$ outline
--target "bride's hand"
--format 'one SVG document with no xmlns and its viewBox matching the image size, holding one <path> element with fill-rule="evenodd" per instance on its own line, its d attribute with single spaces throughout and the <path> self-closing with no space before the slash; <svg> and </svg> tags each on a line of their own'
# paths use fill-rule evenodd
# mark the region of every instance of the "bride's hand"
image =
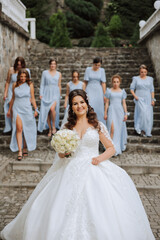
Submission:
<svg viewBox="0 0 160 240">
<path fill-rule="evenodd" d="M 71 153 L 64 153 L 66 154 L 62 153 L 58 153 L 59 157 L 62 158 L 68 157 L 71 156 Z"/>
<path fill-rule="evenodd" d="M 66 155 L 62 153 L 58 153 L 58 154 L 60 158 L 64 158 L 65 156 Z"/>
<path fill-rule="evenodd" d="M 100 162 L 97 157 L 93 158 L 92 159 L 92 164 L 94 165 L 98 165 Z"/>
</svg>

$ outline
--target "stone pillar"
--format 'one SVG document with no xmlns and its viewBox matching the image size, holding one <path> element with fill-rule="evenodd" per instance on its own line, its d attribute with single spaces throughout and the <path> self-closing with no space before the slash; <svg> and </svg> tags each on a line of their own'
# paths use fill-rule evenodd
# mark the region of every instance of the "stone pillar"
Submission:
<svg viewBox="0 0 160 240">
<path fill-rule="evenodd" d="M 27 27 L 29 22 L 30 26 L 30 38 L 32 39 L 36 39 L 36 19 L 34 18 L 26 18 L 27 25 Z"/>
</svg>

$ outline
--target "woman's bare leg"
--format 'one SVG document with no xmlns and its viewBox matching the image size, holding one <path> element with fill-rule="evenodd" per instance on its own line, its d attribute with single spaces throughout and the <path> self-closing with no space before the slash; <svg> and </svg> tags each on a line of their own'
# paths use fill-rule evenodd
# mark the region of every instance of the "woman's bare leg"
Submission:
<svg viewBox="0 0 160 240">
<path fill-rule="evenodd" d="M 23 126 L 22 121 L 19 115 L 17 115 L 16 122 L 16 135 L 18 147 L 18 152 L 19 150 L 18 156 L 22 156 L 22 136 Z"/>
<path fill-rule="evenodd" d="M 47 119 L 47 122 L 49 127 L 49 131 L 48 136 L 50 137 L 52 133 L 51 120 L 51 115 L 50 117 L 51 113 L 50 111 L 49 111 Z"/>
<path fill-rule="evenodd" d="M 26 157 L 28 156 L 27 146 L 26 141 L 24 135 L 23 138 L 23 156 Z"/>
<path fill-rule="evenodd" d="M 53 135 L 56 131 L 55 125 L 56 113 L 55 108 L 56 110 L 56 103 L 55 101 L 51 107 L 50 112 L 51 112 L 52 126 L 52 133 Z"/>
<path fill-rule="evenodd" d="M 114 126 L 113 121 L 111 125 L 111 129 L 110 133 L 111 139 L 113 139 L 114 131 Z"/>
</svg>

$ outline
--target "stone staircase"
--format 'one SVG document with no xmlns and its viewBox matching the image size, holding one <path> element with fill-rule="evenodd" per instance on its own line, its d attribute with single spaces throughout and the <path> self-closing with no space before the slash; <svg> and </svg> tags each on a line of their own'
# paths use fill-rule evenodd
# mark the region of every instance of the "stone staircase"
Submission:
<svg viewBox="0 0 160 240">
<path fill-rule="evenodd" d="M 155 79 L 155 88 L 157 101 L 154 110 L 154 124 L 151 138 L 140 137 L 135 135 L 133 125 L 133 116 L 134 106 L 133 99 L 130 93 L 129 87 L 132 80 L 132 76 L 138 74 L 138 67 L 143 63 L 149 67 L 149 74 L 155 78 L 152 63 L 145 48 L 112 48 L 97 49 L 87 48 L 59 49 L 54 49 L 35 40 L 30 43 L 29 53 L 27 59 L 27 67 L 31 69 L 32 79 L 34 83 L 36 100 L 39 107 L 40 104 L 39 97 L 39 90 L 41 74 L 43 70 L 48 68 L 48 63 L 50 58 L 55 58 L 58 62 L 58 69 L 62 74 L 62 98 L 60 108 L 60 122 L 63 118 L 64 111 L 63 107 L 66 87 L 66 83 L 71 80 L 71 73 L 73 69 L 77 69 L 80 73 L 80 80 L 83 80 L 84 72 L 86 67 L 92 65 L 92 59 L 96 56 L 101 56 L 103 60 L 103 67 L 105 68 L 107 80 L 107 85 L 109 88 L 111 76 L 116 73 L 120 74 L 123 78 L 121 87 L 126 89 L 127 95 L 127 101 L 128 111 L 131 113 L 127 122 L 128 135 L 128 140 L 127 151 L 120 156 L 111 158 L 111 161 L 124 168 L 133 180 L 138 190 L 150 221 L 150 223 L 156 239 L 158 240 L 160 236 L 160 230 L 159 221 L 160 213 L 158 204 L 160 200 L 160 113 L 160 89 Z M 0 217 L 0 230 L 15 217 L 32 192 L 35 187 L 51 165 L 53 161 L 55 153 L 50 145 L 50 140 L 45 133 L 43 134 L 38 134 L 37 143 L 37 149 L 29 153 L 28 157 L 20 162 L 16 161 L 17 153 L 13 153 L 9 150 L 10 135 L 4 134 L 0 139 Z M 4 126 L 4 115 L 0 114 L 0 132 L 1 134 Z"/>
<path fill-rule="evenodd" d="M 126 89 L 127 94 L 127 106 L 130 113 L 127 123 L 128 135 L 128 149 L 141 149 L 147 152 L 155 151 L 160 152 L 160 106 L 160 89 L 158 86 L 156 78 L 154 83 L 155 87 L 155 98 L 157 99 L 156 104 L 154 108 L 154 123 L 152 132 L 153 136 L 152 138 L 146 138 L 135 136 L 134 127 L 133 114 L 134 116 L 134 107 L 133 98 L 130 92 L 129 87 L 132 80 L 132 76 L 137 75 L 138 73 L 139 66 L 143 63 L 147 65 L 149 69 L 149 75 L 155 78 L 152 64 L 146 49 L 144 48 L 104 48 L 100 49 L 84 48 L 75 48 L 71 49 L 61 48 L 57 49 L 51 48 L 47 45 L 36 40 L 31 40 L 29 52 L 27 59 L 27 67 L 30 68 L 33 82 L 34 82 L 36 99 L 38 106 L 40 106 L 39 93 L 41 74 L 43 70 L 48 68 L 48 63 L 50 58 L 55 58 L 58 62 L 58 69 L 62 74 L 62 98 L 60 106 L 60 123 L 63 118 L 64 114 L 64 110 L 63 106 L 64 102 L 66 87 L 66 83 L 71 80 L 71 73 L 73 69 L 77 69 L 80 73 L 80 80 L 84 81 L 83 80 L 84 74 L 86 67 L 92 65 L 92 61 L 95 56 L 100 56 L 103 60 L 103 66 L 106 72 L 107 82 L 107 87 L 110 87 L 110 82 L 111 76 L 117 73 L 121 75 L 122 79 L 121 87 Z M 0 139 L 0 146 L 7 147 L 10 140 L 9 136 L 5 135 L 4 134 L 3 139 Z M 0 132 L 2 132 L 4 125 L 4 116 L 2 113 L 0 116 Z"/>
<path fill-rule="evenodd" d="M 40 147 L 36 150 L 30 153 L 28 158 L 24 159 L 21 162 L 15 161 L 16 153 L 12 153 L 5 150 L 5 149 L 1 151 L 0 158 L 3 161 L 0 168 L 0 202 L 0 230 L 16 216 L 38 183 L 42 178 L 45 174 L 48 169 L 51 165 L 53 161 L 55 153 L 49 146 L 49 141 L 45 135 L 46 145 Z M 111 161 L 125 169 L 131 177 L 135 184 L 139 193 L 148 216 L 154 234 L 156 239 L 157 240 L 159 239 L 160 230 L 159 227 L 159 221 L 160 213 L 159 209 L 160 191 L 160 156 L 156 153 L 151 155 L 138 152 L 134 152 L 130 153 L 125 152 L 120 156 L 115 158 L 111 158 Z"/>
</svg>

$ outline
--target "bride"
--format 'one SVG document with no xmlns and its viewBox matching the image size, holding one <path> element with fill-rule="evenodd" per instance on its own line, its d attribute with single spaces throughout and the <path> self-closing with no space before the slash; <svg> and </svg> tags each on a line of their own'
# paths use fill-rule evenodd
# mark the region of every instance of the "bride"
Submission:
<svg viewBox="0 0 160 240">
<path fill-rule="evenodd" d="M 82 90 L 73 90 L 69 96 L 69 114 L 68 121 L 63 128 L 67 128 L 76 132 L 80 138 L 80 144 L 76 152 L 72 157 L 68 158 L 63 154 L 56 155 L 52 166 L 33 192 L 28 200 L 16 218 L 9 223 L 3 230 L 1 234 L 2 239 L 9 240 L 155 240 L 153 235 L 144 209 L 137 191 L 132 181 L 125 171 L 108 160 L 115 152 L 113 144 L 106 128 L 102 123 L 97 121 L 96 115 L 90 106 L 85 92 Z M 106 148 L 105 152 L 99 155 L 98 151 L 99 139 Z"/>
</svg>

